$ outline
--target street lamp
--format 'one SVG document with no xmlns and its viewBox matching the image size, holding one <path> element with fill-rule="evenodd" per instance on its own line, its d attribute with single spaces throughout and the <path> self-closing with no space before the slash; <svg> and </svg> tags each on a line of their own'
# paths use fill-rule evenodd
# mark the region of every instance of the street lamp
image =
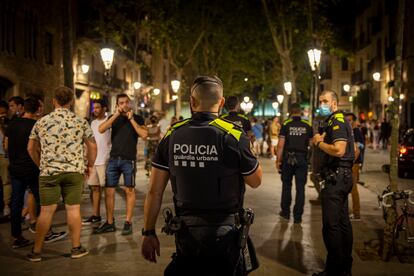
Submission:
<svg viewBox="0 0 414 276">
<path fill-rule="evenodd" d="M 173 95 L 172 97 L 172 101 L 174 101 L 178 99 L 178 96 L 177 95 Z"/>
<path fill-rule="evenodd" d="M 176 80 L 172 80 L 171 83 L 172 91 L 173 89 L 174 93 L 177 93 L 179 91 L 180 85 L 180 81 Z"/>
<path fill-rule="evenodd" d="M 310 96 L 310 104 L 311 118 L 313 118 L 314 114 L 314 110 L 317 105 L 318 96 L 319 84 L 319 66 L 321 59 L 321 50 L 314 48 L 307 51 L 310 66 L 313 73 L 313 90 Z"/>
<path fill-rule="evenodd" d="M 250 113 L 253 108 L 254 104 L 250 101 L 247 102 L 243 101 L 240 105 L 241 109 L 246 113 Z"/>
<path fill-rule="evenodd" d="M 374 80 L 375 81 L 380 81 L 381 77 L 381 74 L 379 72 L 375 72 L 375 74 L 374 72 L 372 76 Z"/>
<path fill-rule="evenodd" d="M 154 88 L 153 91 L 154 95 L 159 95 L 160 93 L 160 89 L 156 88 Z M 175 94 L 173 97 L 176 96 Z"/>
<path fill-rule="evenodd" d="M 244 77 L 244 81 L 247 82 L 248 80 L 247 76 L 245 79 Z"/>
<path fill-rule="evenodd" d="M 348 93 L 349 92 L 351 87 L 350 86 L 349 84 L 344 84 L 343 86 L 343 90 Z"/>
<path fill-rule="evenodd" d="M 292 91 L 292 84 L 289 80 L 288 82 L 284 82 L 284 88 L 287 95 L 290 95 Z"/>
<path fill-rule="evenodd" d="M 284 99 L 284 95 L 277 95 L 277 101 L 280 103 L 278 104 L 282 104 Z"/>
<path fill-rule="evenodd" d="M 133 85 L 134 89 L 135 89 L 137 90 L 141 88 L 142 84 L 138 81 L 134 82 Z"/>
<path fill-rule="evenodd" d="M 89 70 L 89 65 L 85 64 L 81 65 L 81 70 L 83 74 L 87 74 Z"/>
<path fill-rule="evenodd" d="M 279 103 L 275 101 L 275 102 L 272 103 L 272 105 L 273 109 L 277 110 L 279 106 Z"/>
<path fill-rule="evenodd" d="M 103 63 L 105 68 L 105 71 L 104 76 L 105 74 L 107 84 L 109 84 L 110 80 L 110 76 L 109 71 L 113 63 L 114 55 L 114 50 L 110 48 L 102 48 L 100 52 Z"/>
<path fill-rule="evenodd" d="M 244 102 L 246 103 L 250 101 L 250 98 L 247 96 L 246 95 L 243 99 Z"/>
</svg>

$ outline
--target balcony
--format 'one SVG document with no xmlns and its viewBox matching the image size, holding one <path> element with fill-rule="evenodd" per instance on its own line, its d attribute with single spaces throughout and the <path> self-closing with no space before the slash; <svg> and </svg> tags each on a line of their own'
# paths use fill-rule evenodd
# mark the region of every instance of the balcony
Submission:
<svg viewBox="0 0 414 276">
<path fill-rule="evenodd" d="M 351 75 L 351 80 L 352 84 L 357 84 L 361 82 L 362 82 L 363 77 L 363 73 L 362 70 L 356 72 Z"/>
</svg>

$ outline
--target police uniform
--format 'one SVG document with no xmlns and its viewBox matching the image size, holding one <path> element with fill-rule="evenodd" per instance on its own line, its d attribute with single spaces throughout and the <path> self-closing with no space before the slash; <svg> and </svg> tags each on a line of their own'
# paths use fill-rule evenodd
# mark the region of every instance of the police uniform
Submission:
<svg viewBox="0 0 414 276">
<path fill-rule="evenodd" d="M 282 188 L 281 211 L 281 216 L 288 218 L 290 217 L 291 194 L 292 180 L 295 175 L 296 183 L 296 192 L 295 205 L 293 210 L 294 220 L 295 223 L 300 223 L 302 218 L 305 194 L 304 193 L 304 189 L 307 179 L 307 158 L 309 141 L 313 136 L 312 128 L 309 121 L 303 119 L 299 116 L 295 116 L 285 121 L 281 129 L 279 137 L 285 139 L 281 169 Z"/>
<path fill-rule="evenodd" d="M 183 222 L 181 229 L 175 234 L 177 252 L 171 263 L 166 269 L 165 274 L 186 275 L 202 275 L 219 271 L 226 271 L 225 275 L 233 275 L 234 270 L 240 271 L 240 249 L 237 245 L 238 234 L 235 228 L 238 212 L 242 209 L 245 186 L 243 177 L 254 173 L 258 167 L 259 163 L 250 149 L 250 142 L 244 133 L 236 126 L 230 122 L 219 118 L 208 112 L 197 112 L 189 119 L 178 122 L 172 126 L 160 143 L 152 163 L 155 168 L 169 171 L 173 194 L 173 199 L 177 217 Z"/>
<path fill-rule="evenodd" d="M 352 167 L 355 154 L 354 151 L 354 141 L 352 128 L 349 122 L 340 111 L 336 111 L 326 119 L 324 129 L 326 133 L 323 143 L 332 144 L 337 141 L 343 141 L 347 143 L 345 153 L 343 157 L 335 157 L 324 153 L 321 175 L 324 180 L 321 190 L 321 197 L 323 221 L 323 238 L 328 252 L 325 271 L 329 275 L 335 275 L 350 274 L 352 266 L 352 245 L 353 241 L 352 228 L 349 218 L 348 209 L 348 195 L 351 191 L 352 187 Z"/>
<path fill-rule="evenodd" d="M 222 115 L 221 118 L 225 119 L 232 122 L 239 127 L 243 129 L 245 133 L 247 133 L 252 130 L 251 124 L 247 116 L 237 112 L 232 111 L 227 114 Z"/>
</svg>

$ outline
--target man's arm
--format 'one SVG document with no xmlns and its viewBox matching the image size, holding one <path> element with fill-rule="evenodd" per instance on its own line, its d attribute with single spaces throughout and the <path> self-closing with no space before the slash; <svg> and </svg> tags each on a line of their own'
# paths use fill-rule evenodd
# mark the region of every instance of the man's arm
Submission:
<svg viewBox="0 0 414 276">
<path fill-rule="evenodd" d="M 280 170 L 280 166 L 282 162 L 282 158 L 283 152 L 285 141 L 285 137 L 281 136 L 279 136 L 279 138 L 276 153 L 277 158 L 276 161 L 276 167 L 279 172 Z"/>
<path fill-rule="evenodd" d="M 4 136 L 3 145 L 4 151 L 7 152 L 8 150 L 8 137 L 6 136 Z"/>
<path fill-rule="evenodd" d="M 95 139 L 92 137 L 90 138 L 84 139 L 84 142 L 87 148 L 87 152 L 88 168 L 93 167 L 96 159 L 97 153 L 97 147 Z M 89 174 L 89 171 L 88 172 Z"/>
<path fill-rule="evenodd" d="M 260 165 L 261 164 L 259 164 L 255 171 L 251 174 L 243 177 L 246 184 L 253 188 L 256 188 L 260 186 L 261 185 L 262 177 L 262 169 Z"/>
<path fill-rule="evenodd" d="M 152 166 L 151 173 L 150 184 L 150 188 L 147 194 L 144 205 L 144 230 L 155 230 L 156 221 L 161 207 L 163 194 L 169 179 L 169 171 L 159 169 Z M 156 235 L 152 235 L 148 236 L 143 236 L 141 251 L 142 254 L 145 259 L 151 262 L 156 262 L 156 255 L 160 257 L 160 245 L 158 239 Z"/>
<path fill-rule="evenodd" d="M 136 132 L 142 139 L 146 139 L 148 135 L 148 132 L 145 126 L 140 126 L 135 120 L 133 114 L 131 115 L 128 114 L 128 117 L 133 127 Z"/>
<path fill-rule="evenodd" d="M 339 140 L 341 141 L 336 141 L 332 144 L 328 144 L 324 142 L 323 141 L 326 134 L 326 133 L 321 134 L 323 135 L 317 134 L 313 137 L 313 141 L 314 145 L 318 147 L 323 151 L 331 156 L 340 157 L 344 156 L 346 149 L 347 141 Z"/>
<path fill-rule="evenodd" d="M 38 140 L 33 139 L 29 139 L 28 145 L 27 149 L 30 156 L 34 163 L 39 167 L 40 165 L 40 160 L 41 146 Z"/>
<path fill-rule="evenodd" d="M 120 115 L 120 113 L 118 109 L 117 108 L 115 114 L 101 124 L 99 126 L 98 130 L 100 133 L 104 133 L 107 129 L 111 128 L 113 123 Z"/>
</svg>

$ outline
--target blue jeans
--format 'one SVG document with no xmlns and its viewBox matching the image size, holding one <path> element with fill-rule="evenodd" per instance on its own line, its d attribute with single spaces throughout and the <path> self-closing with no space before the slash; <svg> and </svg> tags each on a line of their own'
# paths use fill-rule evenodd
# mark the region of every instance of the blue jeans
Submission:
<svg viewBox="0 0 414 276">
<path fill-rule="evenodd" d="M 124 185 L 127 187 L 135 187 L 136 162 L 135 160 L 127 160 L 111 158 L 108 163 L 106 170 L 106 187 L 114 187 L 118 186 L 121 174 L 123 174 L 124 180 Z"/>
<path fill-rule="evenodd" d="M 23 210 L 25 192 L 28 187 L 33 194 L 36 202 L 37 214 L 41 213 L 40 212 L 39 185 L 39 174 L 33 174 L 29 175 L 18 176 L 10 175 L 10 179 L 12 187 L 11 210 L 11 230 L 13 238 L 19 238 L 22 234 L 21 224 L 22 208 Z"/>
<path fill-rule="evenodd" d="M 282 174 L 281 172 L 282 186 L 281 211 L 283 216 L 288 217 L 290 216 L 290 207 L 292 199 L 291 191 L 292 185 L 293 176 L 295 176 L 296 188 L 296 194 L 295 203 L 293 211 L 294 219 L 297 222 L 301 222 L 304 207 L 305 195 L 304 189 L 307 179 L 307 161 L 306 154 L 295 154 L 297 162 L 295 165 L 289 165 L 287 161 L 287 157 L 283 159 L 282 166 Z"/>
</svg>

